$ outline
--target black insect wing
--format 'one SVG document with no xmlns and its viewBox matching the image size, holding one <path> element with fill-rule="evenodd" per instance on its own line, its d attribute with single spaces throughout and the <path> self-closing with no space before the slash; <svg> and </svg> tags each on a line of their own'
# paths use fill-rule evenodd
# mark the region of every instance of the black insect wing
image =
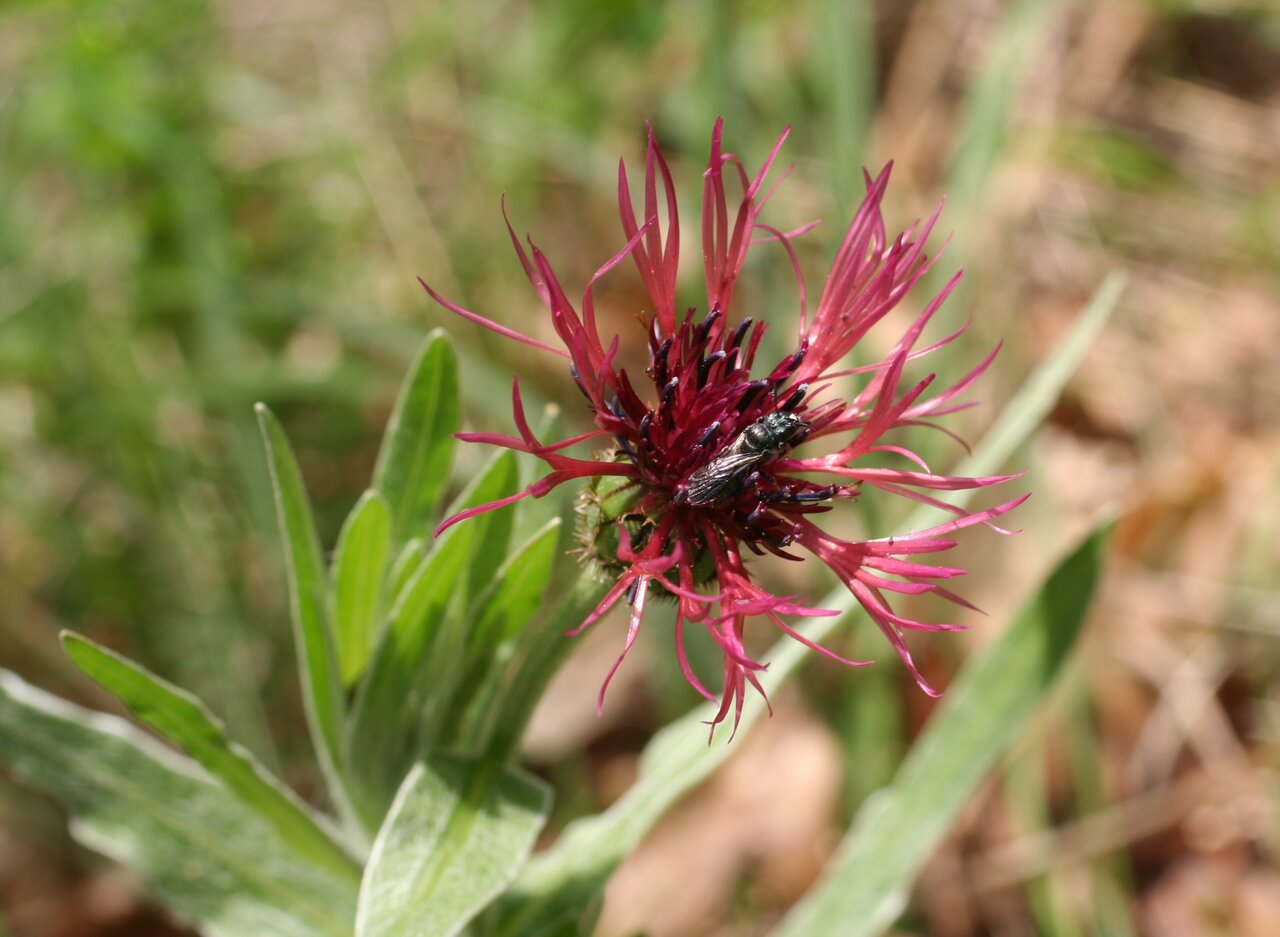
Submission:
<svg viewBox="0 0 1280 937">
<path fill-rule="evenodd" d="M 684 503 L 692 505 L 707 505 L 719 503 L 739 493 L 743 481 L 757 466 L 768 460 L 770 453 L 755 451 L 733 451 L 731 447 L 691 475 L 686 486 Z"/>
<path fill-rule="evenodd" d="M 808 429 L 808 425 L 793 414 L 778 410 L 747 426 L 738 437 L 717 456 L 690 476 L 682 493 L 682 503 L 695 506 L 716 504 L 729 499 L 741 492 L 743 484 L 755 469 L 786 451 L 789 442 Z"/>
</svg>

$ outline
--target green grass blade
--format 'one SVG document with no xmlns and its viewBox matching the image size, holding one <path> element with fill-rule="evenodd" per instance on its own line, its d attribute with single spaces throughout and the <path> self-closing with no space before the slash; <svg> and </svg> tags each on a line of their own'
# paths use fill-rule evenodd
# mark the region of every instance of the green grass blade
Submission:
<svg viewBox="0 0 1280 937">
<path fill-rule="evenodd" d="M 1069 330 L 1058 342 L 1050 355 L 1023 384 L 986 433 L 980 447 L 954 470 L 956 475 L 982 476 L 998 472 L 1012 455 L 1031 435 L 1053 408 L 1067 382 L 1077 369 L 1116 309 L 1126 284 L 1125 274 L 1113 271 L 1105 277 Z M 976 491 L 956 492 L 950 503 L 965 504 Z"/>
<path fill-rule="evenodd" d="M 616 866 L 679 798 L 705 779 L 733 753 L 731 745 L 706 745 L 703 723 L 715 714 L 714 704 L 699 707 L 659 732 L 644 750 L 636 783 L 607 812 L 571 823 L 553 847 L 533 858 L 498 908 L 501 934 L 533 937 L 580 905 L 590 900 Z M 1029 437 L 1054 401 L 1116 304 L 1123 281 L 1113 276 L 1106 279 L 1064 340 L 1024 384 L 961 470 L 973 475 L 979 467 L 997 468 Z M 762 659 L 769 662 L 768 685 L 775 693 L 807 659 L 807 651 L 799 642 L 783 638 Z M 841 616 L 807 619 L 798 628 L 813 641 L 826 641 L 845 618 Z M 837 588 L 819 602 L 820 607 L 847 611 L 856 603 L 845 589 Z M 738 731 L 745 732 L 766 711 L 760 700 L 749 695 Z M 904 526 L 915 529 L 928 526 L 939 509 L 925 507 L 913 513 Z M 967 492 L 958 492 L 953 501 L 960 504 Z"/>
<path fill-rule="evenodd" d="M 10 673 L 0 671 L 0 758 L 19 780 L 60 797 L 71 810 L 73 835 L 82 843 L 134 869 L 155 896 L 210 935 L 272 935 L 278 937 L 349 937 L 356 910 L 356 888 L 347 875 L 337 875 L 316 864 L 300 862 L 266 821 L 201 772 L 194 763 L 171 752 L 123 720 L 77 707 L 28 685 Z"/>
<path fill-rule="evenodd" d="M 144 667 L 82 636 L 64 631 L 61 637 L 66 654 L 88 676 L 123 702 L 140 720 L 181 747 L 211 775 L 219 780 L 246 806 L 256 811 L 275 829 L 282 841 L 300 856 L 356 883 L 360 874 L 358 864 L 341 845 L 326 818 L 317 815 L 291 791 L 265 769 L 249 751 L 227 738 L 224 725 L 194 696 L 147 671 Z"/>
<path fill-rule="evenodd" d="M 1055 25 L 1060 24 L 1065 4 L 1060 0 L 1014 0 L 1003 8 L 994 33 L 965 95 L 962 113 L 953 140 L 946 170 L 944 190 L 947 194 L 947 226 L 958 232 L 971 232 L 983 228 L 982 217 L 993 175 L 1017 144 L 1010 145 L 1010 132 L 1021 95 L 1025 92 L 1051 38 Z M 947 264 L 936 266 L 926 279 L 927 290 L 932 296 L 957 267 L 974 269 L 974 238 L 961 235 L 947 251 Z M 953 310 L 968 310 L 977 278 L 972 275 L 964 277 L 952 292 L 949 304 Z M 952 351 L 943 351 L 936 362 L 955 359 Z"/>
<path fill-rule="evenodd" d="M 296 643 L 306 712 L 317 754 L 335 800 L 345 811 L 347 802 L 339 761 L 339 731 L 343 707 L 338 670 L 326 604 L 327 580 L 311 512 L 301 474 L 280 424 L 263 403 L 256 408 L 266 450 L 284 549 Z"/>
<path fill-rule="evenodd" d="M 841 211 L 856 203 L 863 190 L 862 167 L 865 160 L 866 142 L 875 117 L 877 53 L 874 3 L 870 0 L 822 0 L 813 11 L 821 36 L 811 60 L 814 87 L 829 100 L 820 113 L 828 117 L 825 128 L 832 194 Z"/>
<path fill-rule="evenodd" d="M 546 817 L 551 795 L 544 784 L 517 770 L 494 768 L 472 759 L 432 754 L 414 766 L 402 785 L 375 842 L 360 894 L 356 931 L 357 937 L 448 937 L 459 933 L 510 881 L 527 858 Z"/>
<path fill-rule="evenodd" d="M 1027 75 L 1037 61 L 1064 4 L 1059 0 L 1016 0 L 1000 18 L 999 27 L 976 80 L 968 91 L 962 120 L 949 165 L 947 189 L 963 218 L 967 218 L 978 204 L 991 174 L 1001 158 L 1007 153 L 1006 135 L 1019 93 L 1026 85 Z"/>
<path fill-rule="evenodd" d="M 371 489 L 365 492 L 345 522 L 339 537 L 332 568 L 332 604 L 340 674 L 344 686 L 351 686 L 365 670 L 371 656 L 382 596 L 384 577 L 390 547 L 391 517 L 387 501 L 378 491 Z"/>
<path fill-rule="evenodd" d="M 776 937 L 809 937 L 826 934 L 853 937 L 879 935 L 901 912 L 916 874 L 954 822 L 956 816 L 1000 758 L 1016 740 L 1055 679 L 1081 627 L 1097 581 L 1110 529 L 1096 531 L 1059 564 L 1044 586 L 991 648 L 964 668 L 906 758 L 891 786 L 872 796 L 859 813 L 824 877 L 781 923 Z"/>
<path fill-rule="evenodd" d="M 437 329 L 427 337 L 404 382 L 388 426 L 375 468 L 373 485 L 386 497 L 391 513 L 392 542 L 398 545 L 411 538 L 428 534 L 437 506 L 448 482 L 455 442 L 453 435 L 461 427 L 456 356 L 443 332 Z"/>
</svg>

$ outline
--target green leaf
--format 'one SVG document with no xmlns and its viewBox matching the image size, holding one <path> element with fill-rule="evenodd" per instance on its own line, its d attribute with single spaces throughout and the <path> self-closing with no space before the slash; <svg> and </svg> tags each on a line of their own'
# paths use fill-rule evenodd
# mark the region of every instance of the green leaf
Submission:
<svg viewBox="0 0 1280 937">
<path fill-rule="evenodd" d="M 559 555 L 561 520 L 553 517 L 511 554 L 496 574 L 492 590 L 480 606 L 476 630 L 468 639 L 469 643 L 487 646 L 500 646 L 518 637 L 521 629 L 536 613 L 548 589 L 556 559 Z"/>
<path fill-rule="evenodd" d="M 460 523 L 473 529 L 475 538 L 470 559 L 464 577 L 458 584 L 459 608 L 469 607 L 492 582 L 495 565 L 506 558 L 519 509 L 508 506 Z M 519 465 L 512 452 L 506 450 L 491 462 L 484 475 L 462 492 L 446 510 L 447 517 L 468 508 L 515 493 L 520 483 Z"/>
<path fill-rule="evenodd" d="M 660 730 L 642 753 L 637 780 L 627 792 L 605 812 L 571 822 L 551 848 L 533 858 L 494 909 L 492 933 L 509 937 L 545 937 L 560 933 L 566 919 L 594 900 L 617 865 L 630 854 L 662 815 L 733 753 L 729 744 L 708 745 L 705 722 L 713 717 L 717 707 L 707 704 Z M 744 728 L 759 718 L 763 707 L 754 700 L 747 701 L 742 720 Z M 769 673 L 776 687 L 779 673 L 775 654 Z M 798 666 L 798 654 L 788 668 Z"/>
<path fill-rule="evenodd" d="M 550 798 L 546 785 L 515 769 L 500 769 L 474 759 L 432 754 L 415 765 L 405 780 L 376 839 L 360 893 L 356 930 L 357 937 L 448 937 L 459 933 L 510 881 L 527 858 L 546 817 Z"/>
<path fill-rule="evenodd" d="M 341 678 L 345 686 L 351 686 L 367 667 L 372 651 L 382 593 L 385 569 L 390 548 L 390 513 L 386 499 L 377 490 L 371 489 L 365 492 L 345 522 L 339 537 L 332 568 L 332 604 L 337 636 L 336 644 Z"/>
<path fill-rule="evenodd" d="M 446 746 L 458 751 L 475 752 L 483 750 L 487 735 L 479 726 L 502 693 L 506 667 L 516 651 L 519 637 L 529 634 L 536 614 L 551 584 L 551 575 L 559 550 L 561 520 L 554 518 L 512 553 L 493 577 L 494 581 L 480 601 L 472 618 L 474 622 L 461 636 L 463 646 L 456 649 L 456 658 L 461 664 L 454 668 L 453 698 L 436 723 L 436 730 Z"/>
<path fill-rule="evenodd" d="M 366 828 L 377 829 L 398 786 L 424 748 L 424 709 L 446 704 L 449 676 L 458 663 L 437 653 L 468 625 L 460 599 L 460 581 L 469 565 L 487 562 L 491 579 L 494 556 L 478 552 L 477 544 L 490 545 L 488 533 L 493 525 L 510 529 L 509 510 L 474 517 L 446 531 L 416 568 L 397 597 L 360 688 L 346 734 L 348 759 L 356 786 L 357 809 Z M 519 479 L 513 452 L 501 452 L 459 497 L 463 508 L 498 499 L 513 492 Z"/>
<path fill-rule="evenodd" d="M 457 669 L 451 703 L 436 720 L 435 732 L 451 749 L 465 753 L 484 751 L 497 727 L 503 699 L 522 680 L 517 668 L 525 665 L 531 643 L 540 640 L 564 641 L 563 628 L 546 637 L 537 612 L 550 585 L 559 550 L 559 518 L 553 518 L 512 554 L 494 576 L 493 585 L 477 607 L 461 653 L 465 665 Z"/>
<path fill-rule="evenodd" d="M 244 805 L 259 813 L 297 855 L 355 883 L 359 881 L 359 866 L 340 844 L 327 819 L 316 814 L 258 762 L 250 752 L 227 738 L 224 727 L 196 697 L 156 676 L 138 664 L 80 635 L 63 631 L 62 640 L 67 655 L 85 673 L 118 698 L 142 721 L 180 746 L 208 772 L 223 783 Z"/>
<path fill-rule="evenodd" d="M 385 496 L 391 511 L 392 542 L 398 545 L 413 537 L 426 535 L 433 521 L 437 504 L 448 482 L 454 447 L 453 435 L 460 427 L 457 364 L 453 350 L 441 330 L 435 330 L 427 337 L 403 385 L 388 426 L 374 471 L 374 486 Z"/>
<path fill-rule="evenodd" d="M 807 67 L 815 87 L 830 97 L 812 117 L 822 122 L 811 128 L 824 143 L 815 155 L 821 154 L 831 176 L 831 193 L 835 205 L 842 206 L 858 203 L 863 185 L 860 169 L 866 162 L 867 141 L 876 115 L 878 56 L 873 8 L 867 3 L 850 3 L 845 0 L 824 0 L 812 10 L 818 26 Z"/>
<path fill-rule="evenodd" d="M 1096 584 L 1110 529 L 1099 529 L 1059 564 L 1044 586 L 991 648 L 964 668 L 904 761 L 893 783 L 865 802 L 822 880 L 783 920 L 776 937 L 839 933 L 844 937 L 881 934 L 902 911 L 914 878 L 994 765 L 1017 739 L 1057 675 L 1081 627 Z"/>
<path fill-rule="evenodd" d="M 734 751 L 728 744 L 707 745 L 704 722 L 712 717 L 716 707 L 708 703 L 660 731 L 642 753 L 637 781 L 607 812 L 570 823 L 552 848 L 535 856 L 497 906 L 493 933 L 515 937 L 541 937 L 555 933 L 567 915 L 591 900 L 617 866 L 676 801 L 704 779 Z M 1040 613 L 1041 601 L 1035 602 L 1003 640 L 1013 641 L 1013 651 L 1001 652 L 1000 661 L 1016 656 L 1015 665 L 1032 658 L 1035 665 L 1056 665 L 1074 637 L 1092 585 L 1101 538 L 1095 537 L 1062 565 L 1041 597 L 1068 595 L 1067 603 Z M 769 671 L 774 689 L 794 673 L 805 658 L 803 646 L 796 641 L 775 646 Z M 751 697 L 745 707 L 740 730 L 750 726 L 764 711 L 763 703 Z M 947 692 L 946 700 L 976 681 L 963 675 Z M 1048 615 L 1048 633 L 1034 632 L 1030 638 L 1022 636 L 1042 624 Z M 1029 677 L 1047 684 L 1049 672 Z M 990 679 L 991 665 L 982 666 L 982 679 Z M 969 750 L 969 758 L 981 758 L 980 753 Z M 971 672 L 980 662 L 975 661 L 964 670 Z M 841 933 L 839 929 L 812 933 Z M 1039 647 L 1044 653 L 1033 659 Z"/>
<path fill-rule="evenodd" d="M 318 865 L 301 862 L 263 818 L 245 806 L 190 761 L 166 749 L 123 720 L 77 707 L 28 685 L 12 674 L 0 671 L 0 756 L 18 779 L 64 799 L 72 814 L 72 832 L 82 843 L 134 869 L 156 897 L 215 937 L 268 934 L 278 937 L 349 937 L 355 915 L 357 890 L 347 875 L 337 875 Z"/>
<path fill-rule="evenodd" d="M 280 424 L 263 403 L 255 407 L 267 454 L 284 551 L 305 708 L 320 764 L 328 781 L 331 795 L 344 811 L 349 808 L 338 761 L 339 730 L 343 707 L 339 676 L 326 604 L 326 577 L 312 515 L 298 466 Z"/>
<path fill-rule="evenodd" d="M 701 706 L 657 733 L 642 755 L 636 782 L 607 812 L 571 823 L 553 847 L 534 857 L 497 908 L 498 933 L 523 937 L 554 933 L 553 923 L 592 899 L 614 869 L 673 804 L 708 776 L 734 752 L 731 745 L 706 745 L 704 723 L 715 715 L 715 704 Z M 1113 275 L 1104 282 L 1064 340 L 1019 390 L 999 419 L 958 472 L 962 474 L 984 474 L 997 467 L 1033 432 L 1116 305 L 1123 281 Z M 798 642 L 785 637 L 761 659 L 769 662 L 768 687 L 775 693 L 807 660 L 807 650 Z M 809 618 L 797 627 L 809 639 L 820 643 L 830 638 L 845 616 Z M 842 586 L 825 596 L 817 606 L 846 612 L 857 603 Z M 759 699 L 750 695 L 745 703 L 738 734 L 744 733 L 766 710 Z M 940 509 L 923 507 L 912 514 L 903 527 L 916 530 L 931 525 Z M 952 503 L 965 504 L 970 492 L 953 492 Z"/>
<path fill-rule="evenodd" d="M 390 607 L 396 605 L 404 589 L 426 554 L 426 541 L 422 538 L 413 538 L 405 543 L 392 563 L 387 576 L 387 594 L 390 598 Z"/>
<path fill-rule="evenodd" d="M 446 532 L 409 581 L 392 612 L 357 695 L 347 733 L 347 760 L 351 767 L 353 794 L 360 817 L 366 829 L 376 830 L 395 791 L 417 754 L 420 737 L 417 724 L 422 719 L 424 676 L 431 668 L 430 654 L 434 640 L 452 600 L 469 548 L 470 530 L 456 528 Z"/>
<path fill-rule="evenodd" d="M 947 191 L 954 194 L 953 202 L 966 221 L 980 202 L 990 176 L 1002 157 L 1007 156 L 1006 135 L 1020 94 L 1026 86 L 1028 74 L 1039 64 L 1042 49 L 1051 36 L 1063 5 L 1062 0 L 1014 0 L 999 19 L 996 34 L 964 102 L 964 111 L 950 160 Z"/>
</svg>

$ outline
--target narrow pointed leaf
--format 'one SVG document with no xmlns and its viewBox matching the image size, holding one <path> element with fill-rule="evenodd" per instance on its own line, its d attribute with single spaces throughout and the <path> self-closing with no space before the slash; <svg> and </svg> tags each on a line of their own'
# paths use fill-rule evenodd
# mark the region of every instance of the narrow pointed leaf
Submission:
<svg viewBox="0 0 1280 937">
<path fill-rule="evenodd" d="M 781 923 L 777 937 L 840 933 L 844 937 L 872 937 L 886 929 L 901 912 L 918 871 L 944 837 L 981 782 L 1020 735 L 1059 671 L 1080 630 L 1096 584 L 1109 530 L 1105 528 L 1095 533 L 1061 562 L 1041 590 L 990 649 L 966 666 L 950 689 L 889 786 L 866 801 L 823 878 Z"/>
<path fill-rule="evenodd" d="M 470 606 L 492 582 L 495 567 L 506 558 L 517 519 L 522 507 L 514 509 L 502 509 L 462 522 L 473 527 L 475 540 L 465 574 L 459 584 L 459 607 Z M 510 459 L 509 465 L 506 461 L 492 461 L 485 473 L 498 472 L 481 490 L 474 484 L 460 494 L 444 513 L 448 516 L 484 502 L 515 493 L 520 484 L 519 465 L 512 452 L 502 453 L 501 460 Z M 502 490 L 502 495 L 492 493 Z"/>
<path fill-rule="evenodd" d="M 392 543 L 400 544 L 411 538 L 426 535 L 432 525 L 437 505 L 448 483 L 455 442 L 453 434 L 461 428 L 456 357 L 443 332 L 436 330 L 427 337 L 404 382 L 387 429 L 374 472 L 374 486 L 386 497 L 391 513 Z"/>
<path fill-rule="evenodd" d="M 360 894 L 356 937 L 448 937 L 459 933 L 510 881 L 527 858 L 546 817 L 550 794 L 545 785 L 518 770 L 496 768 L 473 759 L 433 754 L 414 766 L 402 785 L 375 842 Z"/>
<path fill-rule="evenodd" d="M 488 562 L 491 578 L 495 557 L 477 554 L 477 544 L 491 544 L 488 532 L 493 525 L 510 527 L 509 512 L 500 511 L 475 517 L 446 531 L 413 571 L 398 595 L 359 691 L 346 734 L 348 758 L 357 787 L 358 811 L 366 828 L 376 829 L 403 778 L 423 749 L 424 710 L 447 704 L 448 676 L 458 663 L 437 652 L 450 643 L 449 635 L 462 633 L 470 622 L 460 599 L 460 582 L 469 566 Z M 500 498 L 514 492 L 519 478 L 513 453 L 504 452 L 495 457 L 458 499 L 463 508 Z"/>
<path fill-rule="evenodd" d="M 250 752 L 227 738 L 224 725 L 195 697 L 154 675 L 141 666 L 79 635 L 63 632 L 62 641 L 67 654 L 80 669 L 123 702 L 142 721 L 181 747 L 211 775 L 219 780 L 242 804 L 258 813 L 295 854 L 355 883 L 359 881 L 359 865 L 338 842 L 333 828 L 264 768 Z"/>
<path fill-rule="evenodd" d="M 392 563 L 387 576 L 387 585 L 388 607 L 395 607 L 404 588 L 426 554 L 426 543 L 423 538 L 413 538 L 405 543 Z"/>
<path fill-rule="evenodd" d="M 336 646 L 343 685 L 350 686 L 365 671 L 372 652 L 390 544 L 390 512 L 385 498 L 377 490 L 369 489 L 361 498 L 345 522 L 339 537 L 332 568 L 332 605 L 337 637 Z"/>
<path fill-rule="evenodd" d="M 350 937 L 355 914 L 357 890 L 348 877 L 336 875 L 319 865 L 301 862 L 260 815 L 250 810 L 190 761 L 173 753 L 121 719 L 79 708 L 30 686 L 13 675 L 0 670 L 0 759 L 15 778 L 60 797 L 72 813 L 72 831 L 80 842 L 134 869 L 156 897 L 212 937 L 267 935 L 285 937 Z"/>
<path fill-rule="evenodd" d="M 317 754 L 335 800 L 343 807 L 346 803 L 338 760 L 339 729 L 343 707 L 334 644 L 326 608 L 327 580 L 309 503 L 298 467 L 280 424 L 263 404 L 256 408 L 266 450 L 282 538 L 305 708 Z"/>
<path fill-rule="evenodd" d="M 398 785 L 415 758 L 420 737 L 417 728 L 424 704 L 421 675 L 429 669 L 432 645 L 451 602 L 468 551 L 471 531 L 463 527 L 447 531 L 435 549 L 425 558 L 408 583 L 391 615 L 357 696 L 347 734 L 348 753 L 358 814 L 367 830 L 377 828 Z"/>
<path fill-rule="evenodd" d="M 492 646 L 506 645 L 518 636 L 520 629 L 532 619 L 546 595 L 559 549 L 561 521 L 554 517 L 511 553 L 494 575 L 493 589 L 478 609 L 476 630 L 468 639 L 469 645 Z"/>
<path fill-rule="evenodd" d="M 504 671 L 516 649 L 519 635 L 531 626 L 551 583 L 551 575 L 559 550 L 561 520 L 554 518 L 513 552 L 493 576 L 493 583 L 481 599 L 472 618 L 474 623 L 461 635 L 463 647 L 459 648 L 451 703 L 438 720 L 437 731 L 451 749 L 468 752 L 483 750 L 484 739 L 478 727 L 500 695 L 505 682 Z"/>
</svg>

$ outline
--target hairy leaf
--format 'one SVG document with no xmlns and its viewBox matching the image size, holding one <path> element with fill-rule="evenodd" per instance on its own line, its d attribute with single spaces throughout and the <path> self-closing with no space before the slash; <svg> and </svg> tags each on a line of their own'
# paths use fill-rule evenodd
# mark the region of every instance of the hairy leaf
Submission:
<svg viewBox="0 0 1280 937">
<path fill-rule="evenodd" d="M 257 416 L 266 448 L 284 551 L 304 702 L 312 738 L 333 798 L 346 811 L 348 803 L 339 762 L 339 730 L 342 718 L 343 704 L 332 632 L 327 612 L 327 580 L 310 507 L 298 466 L 279 422 L 262 403 L 257 405 Z"/>
<path fill-rule="evenodd" d="M 392 542 L 398 545 L 414 537 L 426 536 L 433 522 L 437 505 L 448 483 L 455 442 L 453 435 L 461 427 L 456 357 L 443 332 L 437 329 L 427 337 L 405 380 L 387 428 L 374 473 L 374 485 L 385 497 L 390 507 Z"/>
<path fill-rule="evenodd" d="M 169 751 L 121 719 L 79 708 L 30 686 L 11 674 L 0 670 L 0 755 L 18 779 L 60 797 L 71 809 L 73 834 L 84 844 L 134 869 L 156 897 L 215 937 L 270 935 L 277 937 L 350 937 L 355 914 L 356 888 L 350 879 L 318 865 L 300 862 L 271 825 L 189 761 Z"/>
<path fill-rule="evenodd" d="M 527 858 L 545 818 L 550 799 L 547 786 L 514 769 L 505 769 L 472 759 L 433 754 L 416 764 L 405 780 L 376 839 L 360 893 L 356 937 L 449 937 L 458 933 L 510 881 Z"/>
<path fill-rule="evenodd" d="M 332 569 L 332 606 L 337 638 L 336 646 L 343 685 L 350 686 L 364 672 L 371 656 L 383 592 L 384 575 L 390 548 L 390 512 L 385 498 L 375 489 L 366 491 L 348 517 L 339 536 Z"/>
<path fill-rule="evenodd" d="M 250 752 L 227 738 L 224 725 L 194 696 L 147 671 L 140 665 L 80 635 L 64 632 L 61 639 L 68 655 L 78 667 L 124 703 L 142 721 L 177 744 L 248 807 L 262 816 L 275 830 L 282 841 L 300 856 L 354 882 L 359 880 L 359 866 L 339 842 L 327 819 L 316 814 L 264 768 Z"/>
</svg>

